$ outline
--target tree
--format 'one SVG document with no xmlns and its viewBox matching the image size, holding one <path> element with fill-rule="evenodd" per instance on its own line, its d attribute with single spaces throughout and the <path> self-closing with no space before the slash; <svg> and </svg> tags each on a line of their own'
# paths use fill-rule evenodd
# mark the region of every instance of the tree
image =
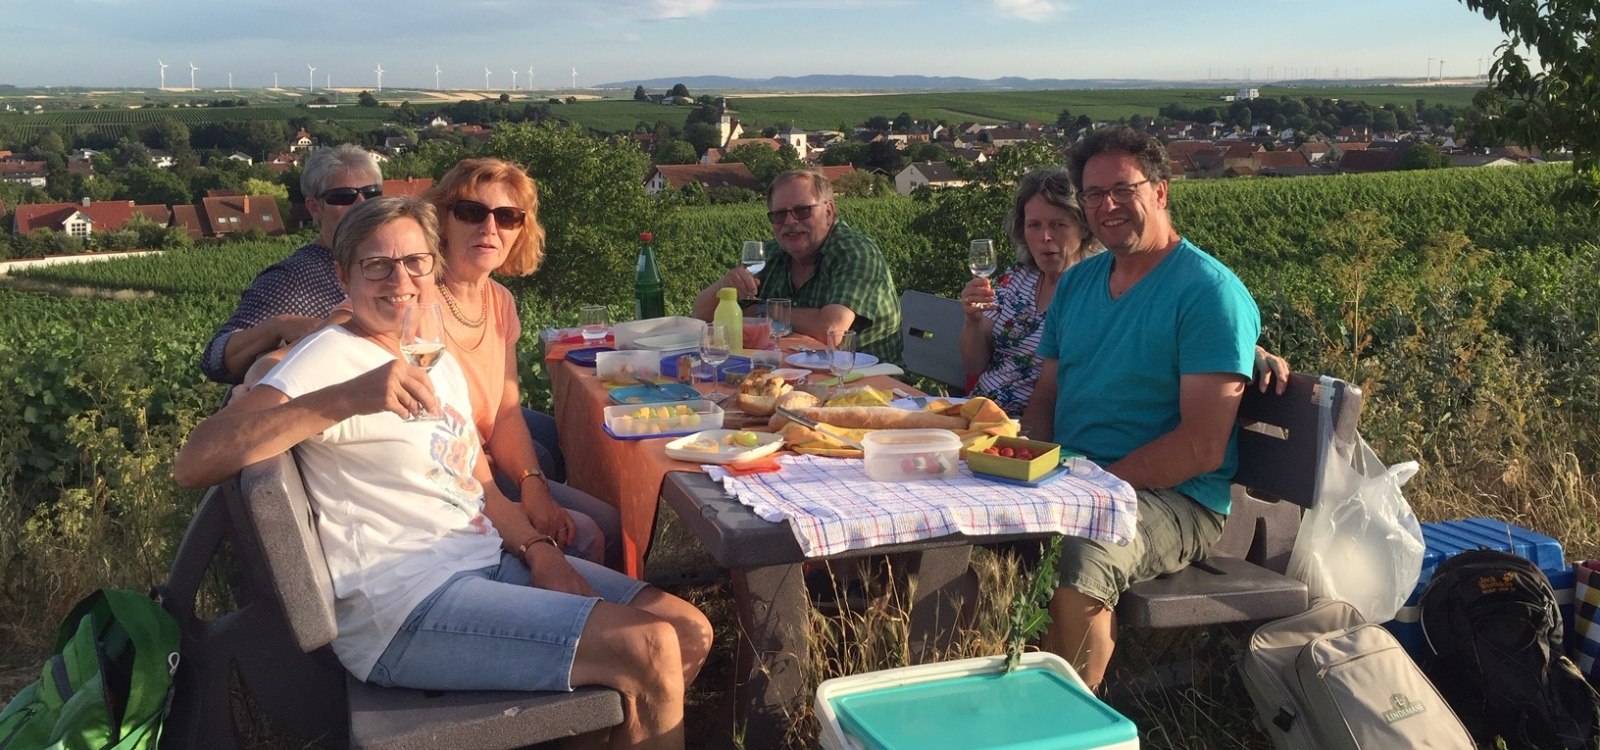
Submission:
<svg viewBox="0 0 1600 750">
<path fill-rule="evenodd" d="M 902 112 L 894 118 L 891 124 L 893 131 L 897 133 L 909 133 L 914 123 L 912 116 L 907 112 Z"/>
<path fill-rule="evenodd" d="M 801 167 L 800 161 L 796 152 L 789 144 L 783 144 L 777 151 L 762 143 L 747 143 L 729 151 L 722 158 L 723 163 L 737 162 L 745 164 L 756 178 L 765 186 L 780 173 Z"/>
<path fill-rule="evenodd" d="M 652 161 L 656 164 L 693 164 L 698 162 L 699 157 L 693 145 L 686 141 L 679 139 L 669 139 L 658 142 L 652 154 Z"/>
<path fill-rule="evenodd" d="M 949 152 L 937 144 L 927 142 L 913 143 L 905 150 L 905 158 L 910 162 L 945 161 L 949 156 Z"/>
<path fill-rule="evenodd" d="M 358 103 L 360 107 L 364 107 L 373 108 L 381 106 L 379 101 L 374 95 L 367 91 L 361 91 L 358 96 Z"/>
<path fill-rule="evenodd" d="M 1076 118 L 1069 110 L 1064 108 L 1059 113 L 1056 119 L 1056 127 L 1060 130 L 1064 131 L 1071 130 L 1075 122 Z"/>
<path fill-rule="evenodd" d="M 826 166 L 865 165 L 867 161 L 867 145 L 858 141 L 842 140 L 829 145 L 823 152 L 821 159 L 822 165 Z"/>
<path fill-rule="evenodd" d="M 643 101 L 647 100 L 647 95 L 643 85 L 637 85 L 633 94 L 633 99 L 636 101 Z"/>
<path fill-rule="evenodd" d="M 169 205 L 191 202 L 188 187 L 180 177 L 166 170 L 148 167 L 130 168 L 124 180 L 124 196 L 141 204 L 156 204 Z"/>
<path fill-rule="evenodd" d="M 1421 143 L 1413 146 L 1403 155 L 1397 168 L 1404 170 L 1433 169 L 1450 167 L 1450 158 L 1438 146 L 1430 143 Z"/>
<path fill-rule="evenodd" d="M 684 84 L 680 82 L 674 85 L 671 89 L 669 93 L 671 96 L 678 97 L 691 98 L 691 93 Z"/>
<path fill-rule="evenodd" d="M 894 185 L 883 175 L 861 170 L 855 170 L 840 177 L 832 182 L 836 195 L 851 197 L 880 197 L 894 193 Z"/>
</svg>

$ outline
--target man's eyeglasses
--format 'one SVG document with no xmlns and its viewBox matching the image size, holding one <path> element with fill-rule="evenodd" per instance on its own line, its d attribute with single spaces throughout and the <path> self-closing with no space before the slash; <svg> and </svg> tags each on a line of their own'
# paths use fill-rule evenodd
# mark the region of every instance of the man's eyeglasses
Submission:
<svg viewBox="0 0 1600 750">
<path fill-rule="evenodd" d="M 788 209 L 769 211 L 767 214 L 772 224 L 779 225 L 786 223 L 786 217 L 792 214 L 796 221 L 806 221 L 811 217 L 820 204 L 809 204 L 795 207 Z"/>
<path fill-rule="evenodd" d="M 391 277 L 397 265 L 403 266 L 407 274 L 413 278 L 425 276 L 433 272 L 435 264 L 435 253 L 419 253 L 396 258 L 381 256 L 367 257 L 356 262 L 364 279 L 371 281 L 385 281 Z"/>
<path fill-rule="evenodd" d="M 338 206 L 346 206 L 354 204 L 358 196 L 370 200 L 383 196 L 383 189 L 380 183 L 358 188 L 354 187 L 346 187 L 334 188 L 323 191 L 320 196 L 320 200 L 326 204 Z"/>
<path fill-rule="evenodd" d="M 1137 182 L 1115 186 L 1109 190 L 1097 189 L 1086 190 L 1080 195 L 1085 208 L 1100 206 L 1108 196 L 1112 198 L 1119 204 L 1127 203 L 1133 199 L 1139 186 L 1152 182 L 1149 178 Z"/>
<path fill-rule="evenodd" d="M 481 202 L 470 200 L 459 200 L 450 205 L 451 214 L 458 220 L 472 225 L 484 222 L 489 215 L 493 215 L 498 226 L 503 228 L 512 229 L 522 226 L 526 217 L 526 210 L 511 206 L 496 207 L 492 209 Z"/>
</svg>

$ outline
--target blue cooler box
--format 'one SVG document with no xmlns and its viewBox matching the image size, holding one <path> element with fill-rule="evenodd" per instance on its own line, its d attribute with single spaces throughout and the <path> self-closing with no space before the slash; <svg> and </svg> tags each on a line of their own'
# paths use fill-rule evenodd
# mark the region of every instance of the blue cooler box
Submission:
<svg viewBox="0 0 1600 750">
<path fill-rule="evenodd" d="M 1473 518 L 1421 524 L 1425 545 L 1424 559 L 1416 588 L 1393 620 L 1384 624 L 1413 658 L 1419 661 L 1429 653 L 1419 620 L 1419 600 L 1431 577 L 1442 562 L 1460 552 L 1482 548 L 1513 553 L 1534 563 L 1549 579 L 1558 598 L 1564 629 L 1564 643 L 1570 643 L 1573 636 L 1573 610 L 1575 573 L 1565 559 L 1560 542 L 1554 538 L 1492 518 Z"/>
</svg>

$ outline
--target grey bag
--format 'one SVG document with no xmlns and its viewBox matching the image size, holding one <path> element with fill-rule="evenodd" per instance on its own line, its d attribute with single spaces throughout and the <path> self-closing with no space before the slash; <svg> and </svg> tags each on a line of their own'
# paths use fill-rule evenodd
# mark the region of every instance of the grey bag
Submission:
<svg viewBox="0 0 1600 750">
<path fill-rule="evenodd" d="M 1366 623 L 1354 607 L 1342 601 L 1321 599 L 1305 612 L 1263 625 L 1251 637 L 1242 667 L 1245 684 L 1263 725 L 1278 750 L 1365 750 L 1401 748 L 1471 750 L 1476 747 L 1464 726 L 1394 637 L 1380 625 Z"/>
</svg>

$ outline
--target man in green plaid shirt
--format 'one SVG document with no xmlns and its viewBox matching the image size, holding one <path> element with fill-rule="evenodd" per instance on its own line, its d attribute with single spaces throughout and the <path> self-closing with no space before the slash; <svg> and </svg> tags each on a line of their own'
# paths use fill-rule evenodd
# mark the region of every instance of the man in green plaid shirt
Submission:
<svg viewBox="0 0 1600 750">
<path fill-rule="evenodd" d="M 727 287 L 736 288 L 742 297 L 787 298 L 793 300 L 793 330 L 829 344 L 841 331 L 857 330 L 858 350 L 889 362 L 901 361 L 900 309 L 889 267 L 876 243 L 839 219 L 830 182 L 819 171 L 794 170 L 775 177 L 768 193 L 769 215 L 776 239 L 766 243 L 766 263 L 759 277 L 738 266 L 696 296 L 694 315 L 709 322 L 716 306 L 716 290 Z"/>
</svg>

